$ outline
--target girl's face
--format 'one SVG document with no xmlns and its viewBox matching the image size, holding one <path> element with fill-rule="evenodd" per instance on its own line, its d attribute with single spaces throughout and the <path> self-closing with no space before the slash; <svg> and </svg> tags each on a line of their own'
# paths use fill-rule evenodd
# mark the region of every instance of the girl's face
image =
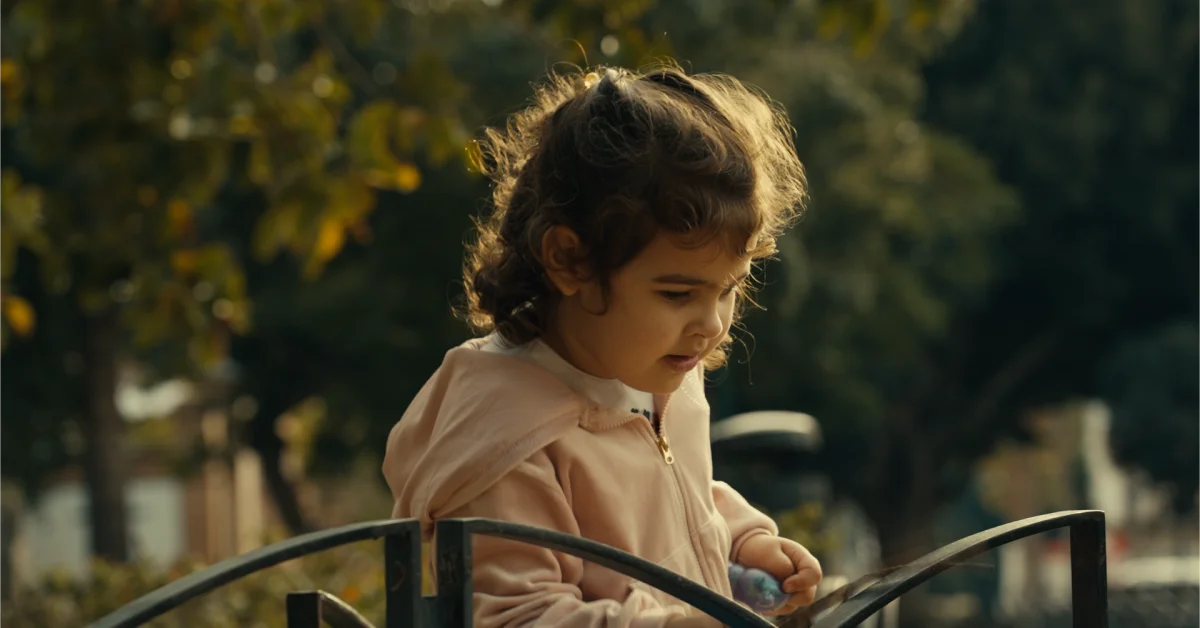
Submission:
<svg viewBox="0 0 1200 628">
<path fill-rule="evenodd" d="M 612 276 L 607 300 L 596 281 L 580 281 L 564 270 L 546 269 L 564 297 L 543 340 L 578 369 L 600 378 L 618 379 L 635 389 L 653 393 L 674 393 L 688 372 L 721 343 L 729 331 L 741 286 L 750 273 L 750 259 L 731 256 L 717 239 L 700 248 L 680 247 L 672 237 L 660 233 L 636 258 Z"/>
</svg>

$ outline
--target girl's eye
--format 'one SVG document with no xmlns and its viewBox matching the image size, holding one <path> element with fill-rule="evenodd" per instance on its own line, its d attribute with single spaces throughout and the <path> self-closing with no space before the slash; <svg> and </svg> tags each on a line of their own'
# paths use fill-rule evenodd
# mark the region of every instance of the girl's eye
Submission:
<svg viewBox="0 0 1200 628">
<path fill-rule="evenodd" d="M 739 291 L 740 286 L 734 285 L 725 289 L 721 294 L 721 298 L 727 298 L 732 295 Z"/>
<path fill-rule="evenodd" d="M 684 291 L 659 291 L 659 295 L 670 301 L 681 301 L 686 299 L 690 296 L 690 292 Z"/>
</svg>

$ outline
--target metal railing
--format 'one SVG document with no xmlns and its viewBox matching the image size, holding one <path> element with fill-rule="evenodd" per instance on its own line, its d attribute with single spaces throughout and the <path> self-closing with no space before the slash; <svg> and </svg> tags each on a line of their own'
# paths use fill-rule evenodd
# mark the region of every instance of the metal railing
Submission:
<svg viewBox="0 0 1200 628">
<path fill-rule="evenodd" d="M 334 628 L 373 628 L 372 624 L 348 604 L 335 596 L 323 591 L 289 592 L 286 606 L 288 621 L 288 628 L 318 628 L 324 624 Z"/>
<path fill-rule="evenodd" d="M 421 539 L 419 523 L 413 520 L 395 520 L 355 524 L 295 537 L 222 562 L 157 589 L 92 624 L 90 628 L 129 628 L 140 626 L 194 598 L 247 575 L 304 555 L 364 540 L 383 538 L 386 594 L 386 626 L 392 628 L 470 627 L 472 614 L 472 569 L 471 536 L 477 534 L 523 542 L 569 554 L 633 577 L 695 607 L 733 628 L 773 628 L 772 624 L 742 606 L 689 579 L 613 547 L 560 532 L 491 519 L 452 519 L 438 522 L 436 538 L 437 595 L 424 598 L 421 593 Z M 941 548 L 884 577 L 817 620 L 791 623 L 819 628 L 845 628 L 855 626 L 914 587 L 965 560 L 1015 540 L 1058 528 L 1071 529 L 1072 601 L 1074 628 L 1107 628 L 1107 599 L 1104 516 L 1102 511 L 1068 511 L 1035 517 L 993 528 Z M 372 625 L 342 601 L 326 592 L 289 593 L 286 606 L 289 628 L 314 628 L 324 623 L 335 628 L 360 628 Z"/>
<path fill-rule="evenodd" d="M 889 574 L 840 605 L 815 624 L 813 628 L 839 628 L 857 625 L 895 599 L 938 574 L 981 554 L 1014 541 L 1055 529 L 1068 528 L 1070 532 L 1070 549 L 1073 628 L 1108 628 L 1107 599 L 1107 569 L 1104 512 L 1095 510 L 1059 512 L 1030 518 L 999 526 L 962 539 L 936 550 Z"/>
</svg>

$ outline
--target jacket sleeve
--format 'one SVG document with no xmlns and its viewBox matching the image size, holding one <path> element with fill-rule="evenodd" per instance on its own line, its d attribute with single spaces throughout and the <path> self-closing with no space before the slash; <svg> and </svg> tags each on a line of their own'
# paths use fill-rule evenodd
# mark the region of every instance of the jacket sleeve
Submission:
<svg viewBox="0 0 1200 628">
<path fill-rule="evenodd" d="M 661 628 L 670 616 L 687 614 L 683 607 L 665 607 L 645 592 L 633 587 L 625 601 L 605 600 L 584 601 L 579 585 L 583 574 L 583 560 L 534 545 L 478 535 L 473 540 L 474 626 L 485 628 Z M 536 454 L 505 475 L 483 494 L 446 518 L 484 517 L 504 520 L 579 535 L 579 530 L 569 503 L 549 458 L 544 451 Z"/>
<path fill-rule="evenodd" d="M 741 495 L 725 482 L 713 481 L 712 486 L 713 497 L 716 508 L 726 521 L 730 531 L 732 545 L 729 560 L 735 563 L 745 541 L 755 536 L 764 534 L 778 535 L 778 525 L 769 517 L 756 509 Z"/>
</svg>

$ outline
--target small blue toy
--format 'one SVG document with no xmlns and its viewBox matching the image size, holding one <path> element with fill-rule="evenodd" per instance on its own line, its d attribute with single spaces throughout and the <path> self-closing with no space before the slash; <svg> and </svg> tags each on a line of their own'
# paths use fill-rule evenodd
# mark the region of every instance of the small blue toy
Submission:
<svg viewBox="0 0 1200 628">
<path fill-rule="evenodd" d="M 781 585 L 771 574 L 756 568 L 747 568 L 733 562 L 728 568 L 728 572 L 734 599 L 746 605 L 752 610 L 760 614 L 775 611 L 782 607 L 790 596 L 781 589 Z"/>
</svg>

